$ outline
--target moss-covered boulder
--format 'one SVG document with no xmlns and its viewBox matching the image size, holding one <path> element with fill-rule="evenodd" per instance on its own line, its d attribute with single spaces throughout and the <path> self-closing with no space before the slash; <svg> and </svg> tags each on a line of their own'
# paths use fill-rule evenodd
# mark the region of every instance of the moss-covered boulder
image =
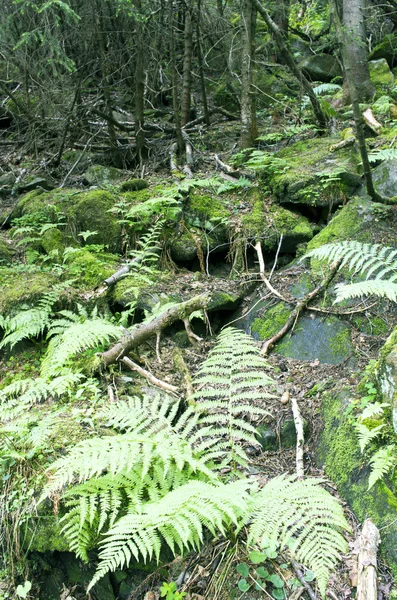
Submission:
<svg viewBox="0 0 397 600">
<path fill-rule="evenodd" d="M 270 175 L 270 186 L 280 203 L 290 203 L 305 204 L 313 206 L 327 206 L 340 204 L 356 190 L 360 183 L 361 178 L 357 171 L 359 160 L 358 154 L 354 147 L 346 147 L 333 154 L 329 149 L 336 140 L 332 138 L 317 138 L 295 143 L 274 155 L 281 160 L 276 171 Z"/>
<path fill-rule="evenodd" d="M 250 195 L 251 210 L 246 214 L 242 215 L 241 222 L 243 234 L 247 239 L 256 240 L 261 240 L 262 245 L 266 251 L 271 251 L 277 248 L 281 235 L 283 235 L 283 239 L 281 251 L 285 253 L 293 253 L 300 243 L 307 242 L 313 237 L 313 231 L 309 221 L 306 217 L 275 204 L 270 204 L 258 193 Z"/>
<path fill-rule="evenodd" d="M 17 312 L 21 305 L 25 305 L 31 308 L 41 296 L 50 290 L 59 281 L 52 273 L 31 270 L 23 271 L 17 271 L 10 267 L 0 267 L 0 286 L 1 290 L 0 299 L 0 313 L 4 314 L 12 312 Z"/>
<path fill-rule="evenodd" d="M 386 245 L 389 243 L 395 243 L 394 208 L 386 206 L 382 204 L 373 202 L 366 196 L 354 198 L 336 213 L 328 225 L 314 237 L 308 244 L 307 249 L 309 251 L 328 243 L 352 239 L 363 242 L 379 243 L 381 241 Z"/>
<path fill-rule="evenodd" d="M 136 179 L 129 179 L 123 182 L 120 186 L 120 191 L 123 192 L 132 192 L 139 191 L 145 189 L 149 187 L 149 184 L 146 180 L 142 179 L 138 179 L 134 178 Z"/>
<path fill-rule="evenodd" d="M 351 415 L 351 411 L 347 410 L 354 396 L 355 390 L 348 388 L 343 391 L 323 394 L 321 409 L 323 425 L 316 451 L 316 457 L 318 465 L 325 468 L 326 475 L 336 484 L 338 491 L 347 502 L 360 522 L 369 516 L 382 531 L 382 542 L 380 548 L 381 555 L 391 568 L 395 577 L 397 576 L 397 498 L 388 481 L 381 481 L 368 491 L 368 480 L 369 470 L 360 451 L 357 435 Z"/>
<path fill-rule="evenodd" d="M 76 242 L 81 242 L 82 238 L 79 233 L 90 231 L 97 233 L 89 237 L 89 243 L 104 245 L 113 251 L 121 248 L 121 227 L 114 215 L 110 212 L 118 198 L 115 194 L 102 190 L 97 189 L 84 192 L 79 192 L 69 189 L 55 189 L 48 192 L 37 190 L 32 191 L 21 198 L 14 212 L 14 217 L 20 217 L 26 215 L 40 215 L 41 220 L 46 220 L 50 223 L 58 223 L 60 216 L 66 220 L 65 234 L 73 236 Z"/>
<path fill-rule="evenodd" d="M 394 76 L 390 69 L 385 57 L 377 60 L 370 60 L 369 65 L 370 77 L 373 84 L 380 93 L 387 92 L 393 87 L 394 83 Z"/>
<path fill-rule="evenodd" d="M 117 258 L 111 254 L 103 252 L 91 252 L 85 248 L 76 248 L 67 253 L 65 261 L 65 265 L 67 269 L 67 278 L 72 278 L 76 280 L 76 287 L 93 289 L 110 276 L 117 270 Z"/>
<path fill-rule="evenodd" d="M 316 55 L 312 55 L 301 61 L 299 65 L 305 75 L 312 81 L 329 82 L 336 77 L 342 76 L 342 70 L 339 61 L 334 56 L 327 54 L 318 54 Z"/>
<path fill-rule="evenodd" d="M 34 190 L 38 189 L 45 190 L 52 190 L 55 186 L 53 182 L 49 178 L 33 175 L 28 175 L 20 181 L 15 185 L 15 192 L 20 194 Z"/>
<path fill-rule="evenodd" d="M 369 56 L 369 60 L 372 61 L 379 59 L 385 59 L 391 69 L 397 66 L 397 36 L 394 34 L 388 34 L 384 36 L 381 42 L 374 47 Z"/>
<path fill-rule="evenodd" d="M 344 361 L 354 354 L 350 336 L 351 331 L 349 327 L 335 317 L 313 317 L 305 314 L 298 322 L 292 335 L 287 335 L 276 345 L 275 352 L 284 356 L 295 359 L 311 361 L 318 360 L 322 363 L 336 365 Z M 252 323 L 252 333 L 257 339 L 267 340 L 281 329 L 287 320 L 293 307 L 280 303 L 266 311 L 262 316 L 258 316 Z"/>
<path fill-rule="evenodd" d="M 10 263 L 15 253 L 14 249 L 12 245 L 8 239 L 4 234 L 0 233 L 0 265 L 4 265 Z"/>
<path fill-rule="evenodd" d="M 84 174 L 84 182 L 88 185 L 92 186 L 93 185 L 110 185 L 108 184 L 116 185 L 127 178 L 130 174 L 126 171 L 112 167 L 108 167 L 100 165 L 91 165 Z"/>
</svg>

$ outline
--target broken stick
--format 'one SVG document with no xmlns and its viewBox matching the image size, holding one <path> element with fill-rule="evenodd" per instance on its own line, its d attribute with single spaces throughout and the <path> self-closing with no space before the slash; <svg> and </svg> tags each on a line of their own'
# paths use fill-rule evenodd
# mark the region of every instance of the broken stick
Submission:
<svg viewBox="0 0 397 600">
<path fill-rule="evenodd" d="M 364 523 L 364 525 L 359 539 L 358 574 L 357 600 L 377 600 L 378 596 L 377 591 L 377 548 L 381 541 L 379 531 L 373 522 L 368 518 Z"/>
<path fill-rule="evenodd" d="M 295 398 L 292 398 L 291 402 L 294 421 L 297 436 L 296 451 L 296 474 L 299 479 L 304 479 L 304 425 L 297 401 Z"/>
</svg>

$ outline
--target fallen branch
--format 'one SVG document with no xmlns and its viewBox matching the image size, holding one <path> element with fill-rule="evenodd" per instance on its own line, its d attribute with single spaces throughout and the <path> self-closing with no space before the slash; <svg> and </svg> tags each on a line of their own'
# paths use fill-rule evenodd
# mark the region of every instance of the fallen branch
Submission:
<svg viewBox="0 0 397 600">
<path fill-rule="evenodd" d="M 198 295 L 185 302 L 170 307 L 163 313 L 148 323 L 142 323 L 135 326 L 131 330 L 127 330 L 125 335 L 113 346 L 101 355 L 102 361 L 106 367 L 124 358 L 130 351 L 178 320 L 184 321 L 191 313 L 197 310 L 206 308 L 210 301 L 211 297 L 209 293 Z"/>
<path fill-rule="evenodd" d="M 353 136 L 352 136 L 337 143 L 330 146 L 330 152 L 334 152 L 347 146 L 353 145 L 357 139 Z"/>
<path fill-rule="evenodd" d="M 377 549 L 380 542 L 380 535 L 378 529 L 370 519 L 366 519 L 359 540 L 358 573 L 357 600 L 377 600 Z"/>
<path fill-rule="evenodd" d="M 315 594 L 313 590 L 309 584 L 304 578 L 304 574 L 301 569 L 298 563 L 294 560 L 291 561 L 291 562 L 298 578 L 302 585 L 306 590 L 311 600 L 317 600 L 316 594 Z"/>
<path fill-rule="evenodd" d="M 295 398 L 292 398 L 291 402 L 294 421 L 297 436 L 296 451 L 296 471 L 298 479 L 303 479 L 304 475 L 304 425 L 302 417 L 299 408 L 298 404 Z"/>
<path fill-rule="evenodd" d="M 329 284 L 337 272 L 342 260 L 340 260 L 331 265 L 328 275 L 322 283 L 316 288 L 305 296 L 302 300 L 298 302 L 294 310 L 290 314 L 284 326 L 276 334 L 266 341 L 264 343 L 262 347 L 261 354 L 266 355 L 278 341 L 282 339 L 286 333 L 290 330 L 299 317 L 302 311 L 304 311 L 309 303 L 327 288 Z M 271 285 L 269 282 L 266 283 L 266 277 L 260 273 L 268 288 L 280 298 L 288 303 Z M 257 249 L 258 244 L 254 247 Z M 260 264 L 262 269 L 261 261 L 260 259 Z M 263 262 L 263 256 L 262 258 L 262 264 Z"/>
<path fill-rule="evenodd" d="M 157 378 L 151 373 L 145 369 L 144 369 L 125 356 L 121 360 L 124 364 L 137 373 L 145 378 L 151 383 L 156 386 L 168 392 L 174 393 L 178 392 L 178 388 L 161 380 Z"/>
<path fill-rule="evenodd" d="M 368 108 L 363 114 L 363 116 L 365 123 L 375 134 L 379 135 L 382 129 L 382 124 L 377 121 L 372 112 L 371 108 Z"/>
<path fill-rule="evenodd" d="M 284 297 L 271 285 L 270 281 L 266 278 L 265 271 L 265 265 L 261 245 L 260 241 L 255 244 L 255 249 L 257 253 L 259 264 L 260 277 L 270 292 L 279 298 L 283 301 L 287 303 L 291 303 L 291 300 Z"/>
</svg>

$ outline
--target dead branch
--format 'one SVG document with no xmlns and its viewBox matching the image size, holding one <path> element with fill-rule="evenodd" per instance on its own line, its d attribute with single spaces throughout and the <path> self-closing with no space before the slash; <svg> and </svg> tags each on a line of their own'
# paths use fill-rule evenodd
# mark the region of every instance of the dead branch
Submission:
<svg viewBox="0 0 397 600">
<path fill-rule="evenodd" d="M 108 366 L 122 359 L 130 351 L 178 320 L 183 320 L 196 310 L 205 309 L 209 304 L 211 297 L 209 293 L 205 293 L 194 297 L 187 301 L 173 306 L 148 323 L 141 323 L 135 326 L 130 330 L 126 330 L 126 334 L 113 346 L 101 355 L 104 366 Z"/>
<path fill-rule="evenodd" d="M 287 303 L 291 303 L 291 300 L 284 297 L 271 285 L 270 281 L 266 278 L 265 271 L 265 265 L 261 246 L 261 242 L 257 242 L 254 248 L 256 249 L 259 264 L 260 276 L 262 280 L 271 293 L 278 297 L 283 301 Z"/>
<path fill-rule="evenodd" d="M 294 421 L 297 436 L 296 451 L 296 471 L 298 479 L 303 479 L 304 475 L 304 425 L 303 421 L 297 401 L 295 398 L 292 398 L 291 402 Z"/>
<path fill-rule="evenodd" d="M 364 119 L 365 123 L 375 134 L 379 135 L 382 129 L 382 124 L 377 121 L 372 112 L 371 108 L 368 108 L 363 114 Z"/>
<path fill-rule="evenodd" d="M 377 600 L 377 548 L 381 541 L 379 531 L 373 522 L 368 518 L 364 524 L 359 540 L 358 573 L 357 600 Z"/>
<path fill-rule="evenodd" d="M 306 308 L 309 302 L 310 302 L 327 288 L 329 284 L 337 272 L 341 262 L 340 260 L 331 265 L 328 275 L 320 285 L 298 302 L 294 310 L 290 314 L 284 326 L 271 338 L 263 343 L 261 354 L 266 355 L 277 342 L 284 337 L 285 334 L 290 330 L 301 314 Z M 280 296 L 278 293 L 276 295 Z"/>
<path fill-rule="evenodd" d="M 151 383 L 156 386 L 168 392 L 174 393 L 178 392 L 178 388 L 161 380 L 157 378 L 151 373 L 145 369 L 144 369 L 125 356 L 121 360 L 124 364 L 137 373 L 145 378 Z"/>
<path fill-rule="evenodd" d="M 194 393 L 192 382 L 192 378 L 189 370 L 184 359 L 182 352 L 180 348 L 175 348 L 173 354 L 173 358 L 174 364 L 176 368 L 179 372 L 183 373 L 184 377 L 185 385 L 188 399 L 192 397 Z"/>
<path fill-rule="evenodd" d="M 329 152 L 334 152 L 347 146 L 352 145 L 355 143 L 356 139 L 354 135 L 335 144 L 331 145 L 329 149 L 331 151 Z"/>
<path fill-rule="evenodd" d="M 306 590 L 311 600 L 317 600 L 316 594 L 315 594 L 313 590 L 309 584 L 304 578 L 304 574 L 301 569 L 298 563 L 294 560 L 291 561 L 297 577 Z"/>
</svg>

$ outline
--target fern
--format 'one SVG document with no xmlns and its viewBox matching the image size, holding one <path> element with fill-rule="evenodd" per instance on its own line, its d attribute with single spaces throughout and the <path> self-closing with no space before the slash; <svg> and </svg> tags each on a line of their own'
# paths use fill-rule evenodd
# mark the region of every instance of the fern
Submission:
<svg viewBox="0 0 397 600">
<path fill-rule="evenodd" d="M 371 403 L 367 406 L 365 408 L 358 418 L 360 422 L 371 418 L 381 416 L 384 412 L 384 408 L 391 406 L 387 403 L 381 403 L 375 401 L 375 402 Z"/>
<path fill-rule="evenodd" d="M 199 403 L 197 409 L 201 414 L 200 422 L 201 428 L 191 437 L 191 442 L 201 449 L 211 444 L 211 455 L 214 459 L 246 465 L 247 457 L 242 442 L 257 446 L 258 442 L 255 437 L 256 430 L 249 420 L 261 418 L 270 413 L 256 404 L 266 402 L 273 397 L 268 390 L 274 388 L 274 381 L 264 372 L 270 365 L 259 355 L 259 351 L 251 338 L 237 329 L 227 328 L 220 334 L 217 344 L 202 365 L 193 383 L 200 388 L 192 397 Z"/>
<path fill-rule="evenodd" d="M 388 445 L 388 446 L 380 448 L 370 459 L 370 463 L 372 467 L 371 473 L 369 477 L 369 482 L 368 489 L 371 489 L 376 482 L 383 478 L 386 473 L 396 464 L 396 446 L 392 445 Z"/>
<path fill-rule="evenodd" d="M 360 423 L 356 423 L 356 428 L 358 436 L 358 439 L 361 451 L 363 451 L 367 447 L 369 443 L 376 439 L 380 434 L 381 430 L 386 426 L 383 424 L 371 429 L 367 428 L 364 424 Z"/>
<path fill-rule="evenodd" d="M 397 150 L 392 148 L 388 148 L 386 149 L 380 149 L 370 153 L 368 153 L 368 159 L 370 163 L 387 160 L 392 160 L 397 158 Z"/>
<path fill-rule="evenodd" d="M 372 294 L 381 297 L 386 297 L 395 302 L 397 301 L 397 250 L 376 244 L 366 244 L 355 241 L 346 241 L 334 244 L 327 244 L 308 253 L 301 260 L 309 257 L 330 262 L 341 260 L 340 268 L 344 267 L 359 275 L 365 275 L 367 280 L 351 284 L 336 286 L 336 302 L 356 297 L 360 297 Z"/>
<path fill-rule="evenodd" d="M 337 84 L 328 83 L 324 83 L 322 84 L 317 86 L 313 88 L 313 91 L 316 96 L 319 96 L 327 94 L 334 94 L 341 90 L 342 88 L 341 86 Z"/>
<path fill-rule="evenodd" d="M 248 542 L 252 544 L 266 540 L 270 545 L 287 547 L 296 560 L 303 563 L 311 569 L 316 576 L 321 593 L 325 597 L 325 591 L 331 570 L 347 549 L 347 544 L 341 532 L 349 529 L 341 506 L 338 501 L 322 488 L 319 480 L 311 479 L 297 480 L 293 477 L 280 476 L 275 478 L 256 494 L 249 530 Z"/>
</svg>

